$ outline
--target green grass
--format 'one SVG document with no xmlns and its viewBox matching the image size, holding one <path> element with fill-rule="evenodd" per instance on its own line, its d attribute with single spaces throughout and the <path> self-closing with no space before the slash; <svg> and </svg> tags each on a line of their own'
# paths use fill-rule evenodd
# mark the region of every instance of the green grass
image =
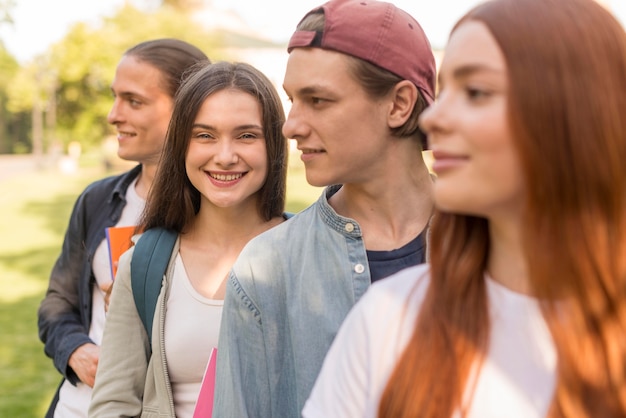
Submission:
<svg viewBox="0 0 626 418">
<path fill-rule="evenodd" d="M 2 335 L 0 342 L 0 417 L 42 417 L 61 377 L 43 352 L 43 346 L 37 337 L 37 308 L 45 292 L 49 273 L 59 252 L 64 232 L 73 203 L 78 193 L 91 181 L 103 175 L 100 171 L 88 170 L 72 176 L 47 171 L 21 174 L 11 179 L 0 182 L 0 280 L 0 327 Z"/>
<path fill-rule="evenodd" d="M 91 168 L 81 168 L 77 173 L 69 175 L 50 170 L 20 174 L 8 180 L 0 180 L 0 289 L 0 405 L 0 417 L 36 418 L 43 416 L 60 380 L 60 376 L 43 352 L 43 345 L 37 337 L 37 309 L 47 287 L 49 273 L 58 254 L 73 204 L 77 196 L 87 184 L 106 175 L 103 171 L 90 164 Z M 321 189 L 310 186 L 306 183 L 301 163 L 291 163 L 287 189 L 287 211 L 297 213 L 319 197 Z"/>
</svg>

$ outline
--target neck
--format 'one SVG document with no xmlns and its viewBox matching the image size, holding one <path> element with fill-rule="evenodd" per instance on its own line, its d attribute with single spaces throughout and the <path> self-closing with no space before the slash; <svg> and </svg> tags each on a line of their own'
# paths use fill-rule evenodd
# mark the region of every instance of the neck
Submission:
<svg viewBox="0 0 626 418">
<path fill-rule="evenodd" d="M 425 165 L 420 161 L 408 170 L 401 176 L 383 179 L 377 178 L 367 183 L 353 184 L 344 184 L 340 190 L 328 200 L 330 204 L 338 214 L 356 220 L 361 227 L 366 248 L 370 250 L 390 250 L 399 248 L 409 242 L 423 231 L 430 219 L 434 205 L 433 186 L 433 180 Z"/>
<path fill-rule="evenodd" d="M 521 223 L 517 220 L 509 219 L 505 221 L 497 222 L 490 220 L 489 224 L 490 246 L 489 259 L 487 265 L 489 275 L 496 281 L 513 291 L 524 294 L 531 295 L 532 291 L 527 271 L 527 263 L 522 246 Z"/>
<path fill-rule="evenodd" d="M 138 177 L 137 182 L 135 187 L 138 195 L 145 200 L 147 197 L 154 180 L 156 174 L 157 164 L 151 164 L 143 163 L 141 171 Z"/>
<path fill-rule="evenodd" d="M 200 210 L 190 225 L 185 228 L 186 231 L 184 235 L 189 239 L 206 242 L 210 242 L 223 248 L 234 247 L 239 247 L 261 232 L 280 222 L 280 218 L 265 221 L 260 215 L 257 209 L 254 201 L 236 208 L 221 208 L 210 205 L 203 201 L 201 204 Z"/>
</svg>

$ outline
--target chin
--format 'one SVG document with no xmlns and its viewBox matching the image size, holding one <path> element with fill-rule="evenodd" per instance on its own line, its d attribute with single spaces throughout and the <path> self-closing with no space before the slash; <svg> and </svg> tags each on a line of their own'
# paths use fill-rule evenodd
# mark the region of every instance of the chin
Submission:
<svg viewBox="0 0 626 418">
<path fill-rule="evenodd" d="M 468 204 L 470 200 L 468 196 L 460 193 L 437 193 L 436 191 L 434 199 L 435 201 L 435 206 L 439 211 L 448 213 L 467 214 L 472 210 Z"/>
<path fill-rule="evenodd" d="M 138 160 L 137 156 L 133 155 L 134 154 L 127 152 L 122 151 L 124 150 L 118 150 L 118 152 L 117 154 L 120 159 L 127 161 L 138 161 Z"/>
<path fill-rule="evenodd" d="M 325 187 L 331 184 L 337 184 L 335 183 L 330 182 L 327 180 L 311 175 L 310 176 L 307 172 L 306 179 L 309 185 L 316 187 Z"/>
</svg>

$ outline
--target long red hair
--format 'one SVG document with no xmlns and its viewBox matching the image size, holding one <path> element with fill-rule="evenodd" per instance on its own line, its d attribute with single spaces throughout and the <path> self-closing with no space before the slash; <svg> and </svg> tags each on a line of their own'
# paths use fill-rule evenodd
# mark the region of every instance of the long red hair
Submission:
<svg viewBox="0 0 626 418">
<path fill-rule="evenodd" d="M 528 197 L 524 218 L 524 247 L 533 293 L 542 303 L 542 312 L 553 337 L 558 357 L 556 386 L 549 417 L 626 417 L 626 36 L 624 29 L 610 13 L 591 0 L 497 0 L 477 6 L 460 20 L 455 28 L 470 19 L 484 23 L 502 50 L 507 64 L 509 81 L 508 118 L 521 161 Z M 379 408 L 380 417 L 450 417 L 455 410 L 464 411 L 462 399 L 472 365 L 480 362 L 487 350 L 490 329 L 484 273 L 490 244 L 487 219 L 437 212 L 433 218 L 430 244 L 431 282 L 412 337 L 386 387 Z"/>
</svg>

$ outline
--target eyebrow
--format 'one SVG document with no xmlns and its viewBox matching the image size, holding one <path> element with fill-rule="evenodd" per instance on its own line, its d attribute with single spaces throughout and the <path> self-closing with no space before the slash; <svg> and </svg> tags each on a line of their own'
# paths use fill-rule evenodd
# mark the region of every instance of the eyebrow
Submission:
<svg viewBox="0 0 626 418">
<path fill-rule="evenodd" d="M 468 64 L 454 69 L 452 73 L 452 78 L 457 80 L 465 78 L 476 73 L 485 72 L 491 73 L 502 74 L 503 72 L 502 70 L 482 64 Z M 438 77 L 438 83 L 442 84 L 441 71 Z"/>
<path fill-rule="evenodd" d="M 303 87 L 297 90 L 296 91 L 297 94 L 302 96 L 313 95 L 321 93 L 324 93 L 328 91 L 328 89 L 320 85 L 312 85 L 314 86 L 309 86 Z M 287 90 L 283 84 L 283 90 L 287 91 Z"/>
<path fill-rule="evenodd" d="M 142 99 L 146 99 L 144 96 L 138 93 L 131 91 L 124 91 L 116 93 L 114 89 L 112 88 L 111 87 L 111 91 L 114 95 L 127 99 L 133 97 L 137 97 Z"/>
<path fill-rule="evenodd" d="M 254 124 L 246 124 L 244 125 L 240 125 L 235 127 L 235 130 L 245 130 L 256 129 L 263 130 L 262 126 Z M 217 129 L 213 126 L 200 123 L 194 123 L 192 127 L 192 129 L 202 129 L 211 130 L 215 130 Z"/>
</svg>

